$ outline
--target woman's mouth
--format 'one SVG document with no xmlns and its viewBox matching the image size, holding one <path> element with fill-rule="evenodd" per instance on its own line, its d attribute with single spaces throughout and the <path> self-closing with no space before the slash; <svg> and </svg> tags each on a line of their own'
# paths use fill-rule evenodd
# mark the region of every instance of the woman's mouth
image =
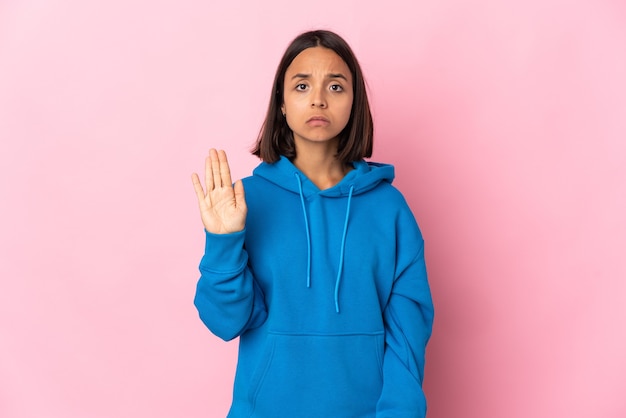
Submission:
<svg viewBox="0 0 626 418">
<path fill-rule="evenodd" d="M 330 121 L 326 118 L 322 116 L 313 116 L 307 120 L 306 123 L 311 126 L 325 126 L 329 125 Z"/>
</svg>

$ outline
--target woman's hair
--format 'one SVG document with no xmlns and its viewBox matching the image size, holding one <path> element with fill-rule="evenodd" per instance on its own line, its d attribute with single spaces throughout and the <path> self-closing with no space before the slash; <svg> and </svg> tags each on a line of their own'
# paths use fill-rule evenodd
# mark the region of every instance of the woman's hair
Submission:
<svg viewBox="0 0 626 418">
<path fill-rule="evenodd" d="M 352 50 L 345 40 L 335 33 L 324 30 L 317 30 L 303 33 L 294 39 L 286 50 L 278 66 L 275 76 L 270 100 L 267 113 L 252 153 L 265 162 L 272 163 L 278 161 L 281 154 L 290 159 L 295 158 L 296 152 L 293 134 L 282 114 L 281 108 L 284 100 L 284 79 L 287 69 L 299 53 L 306 49 L 319 46 L 327 48 L 335 52 L 347 65 L 351 72 L 353 85 L 353 101 L 350 118 L 346 126 L 339 135 L 338 149 L 336 158 L 341 162 L 348 163 L 371 157 L 373 146 L 373 122 L 367 96 L 364 78 L 359 64 Z"/>
</svg>

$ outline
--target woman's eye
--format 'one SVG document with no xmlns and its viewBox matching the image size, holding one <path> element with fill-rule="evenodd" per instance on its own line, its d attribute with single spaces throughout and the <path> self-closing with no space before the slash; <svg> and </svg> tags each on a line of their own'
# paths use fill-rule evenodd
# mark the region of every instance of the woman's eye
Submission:
<svg viewBox="0 0 626 418">
<path fill-rule="evenodd" d="M 307 87 L 306 84 L 301 83 L 301 84 L 296 85 L 296 90 L 297 90 L 301 91 L 306 90 Z"/>
<path fill-rule="evenodd" d="M 332 91 L 340 92 L 343 91 L 343 87 L 341 85 L 335 84 L 336 85 L 331 85 L 331 87 L 330 87 Z"/>
</svg>

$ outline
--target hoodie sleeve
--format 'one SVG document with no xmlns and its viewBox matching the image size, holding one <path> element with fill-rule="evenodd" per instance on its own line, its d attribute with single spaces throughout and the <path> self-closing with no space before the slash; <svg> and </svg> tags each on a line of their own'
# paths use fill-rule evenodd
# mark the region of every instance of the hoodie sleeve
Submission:
<svg viewBox="0 0 626 418">
<path fill-rule="evenodd" d="M 426 401 L 422 386 L 424 371 L 426 345 L 431 335 L 434 312 L 430 289 L 428 284 L 425 264 L 423 239 L 411 213 L 405 215 L 398 228 L 396 272 L 391 294 L 383 314 L 385 325 L 385 349 L 383 363 L 383 389 L 377 405 L 377 418 L 423 418 L 426 414 Z"/>
<path fill-rule="evenodd" d="M 204 324 L 217 336 L 227 341 L 231 340 L 239 336 L 248 329 L 260 326 L 268 316 L 263 294 L 252 274 L 247 264 L 248 256 L 244 248 L 245 231 L 229 234 L 213 234 L 205 231 L 206 235 L 205 253 L 201 260 L 199 268 L 201 275 L 197 284 L 194 303 Z"/>
</svg>

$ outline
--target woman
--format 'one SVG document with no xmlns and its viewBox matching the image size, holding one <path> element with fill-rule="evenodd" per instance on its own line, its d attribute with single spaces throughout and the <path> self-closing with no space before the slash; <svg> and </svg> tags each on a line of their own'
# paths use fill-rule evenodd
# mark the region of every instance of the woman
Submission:
<svg viewBox="0 0 626 418">
<path fill-rule="evenodd" d="M 195 304 L 202 320 L 214 334 L 226 340 L 240 337 L 233 401 L 228 417 L 424 417 L 427 409 L 422 386 L 425 349 L 432 330 L 433 308 L 425 267 L 422 236 L 410 210 L 400 192 L 391 185 L 394 175 L 393 166 L 363 161 L 372 154 L 373 126 L 361 69 L 351 49 L 341 37 L 329 31 L 311 31 L 296 37 L 287 49 L 277 69 L 267 116 L 253 153 L 263 161 L 249 177 L 232 184 L 225 152 L 211 149 L 206 160 L 204 189 L 197 174 L 192 176 L 206 233 L 205 253 L 201 261 Z"/>
</svg>

